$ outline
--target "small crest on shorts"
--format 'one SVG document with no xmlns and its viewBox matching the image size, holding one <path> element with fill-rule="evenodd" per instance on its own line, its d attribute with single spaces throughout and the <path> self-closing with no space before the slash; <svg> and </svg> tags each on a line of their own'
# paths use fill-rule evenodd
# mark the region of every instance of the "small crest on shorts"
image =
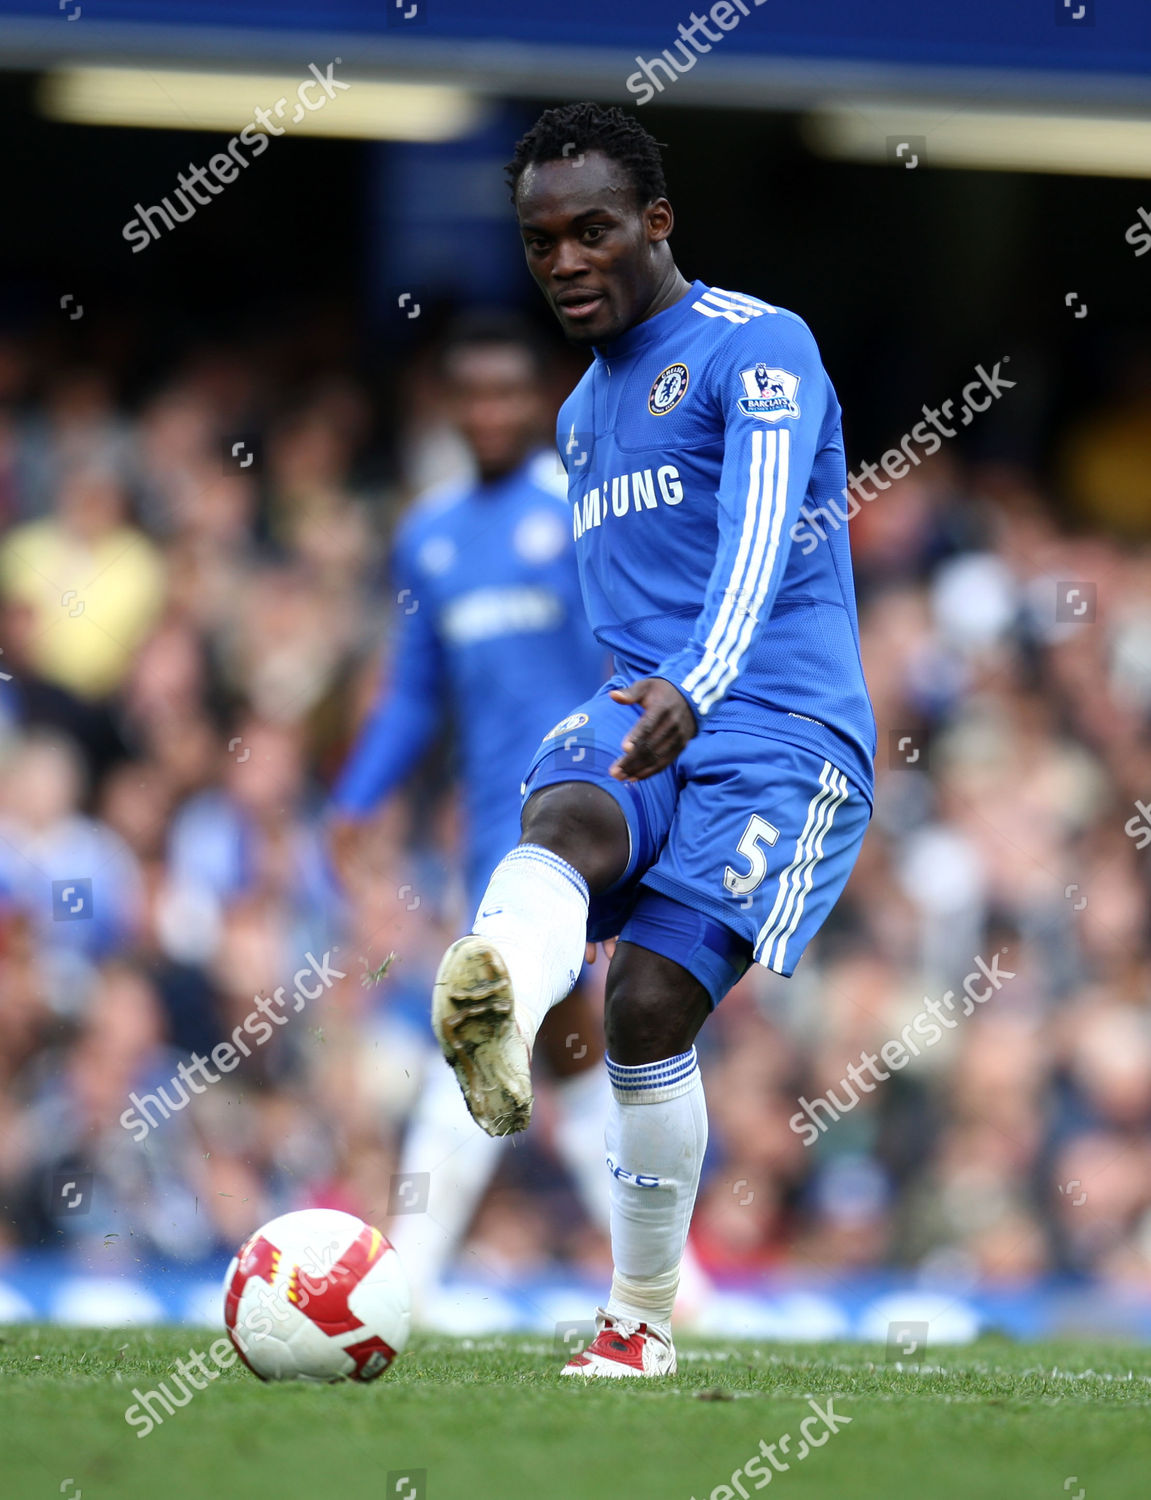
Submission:
<svg viewBox="0 0 1151 1500">
<path fill-rule="evenodd" d="M 650 413 L 657 416 L 670 412 L 680 401 L 688 388 L 689 380 L 689 371 L 684 363 L 675 363 L 665 368 L 656 378 L 649 393 L 648 408 Z"/>
<path fill-rule="evenodd" d="M 578 712 L 570 715 L 563 719 L 550 731 L 544 737 L 545 741 L 560 735 L 570 733 L 586 725 L 589 721 L 588 713 Z"/>
<path fill-rule="evenodd" d="M 745 395 L 738 400 L 739 409 L 746 415 L 772 422 L 801 415 L 795 399 L 800 377 L 783 369 L 772 368 L 761 362 L 739 373 Z"/>
</svg>

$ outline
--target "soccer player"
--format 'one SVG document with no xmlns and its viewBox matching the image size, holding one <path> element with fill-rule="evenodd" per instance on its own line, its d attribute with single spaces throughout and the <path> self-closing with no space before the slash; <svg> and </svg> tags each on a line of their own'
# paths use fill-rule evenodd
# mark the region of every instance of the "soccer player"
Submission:
<svg viewBox="0 0 1151 1500">
<path fill-rule="evenodd" d="M 498 315 L 473 314 L 450 332 L 440 360 L 451 416 L 473 454 L 478 479 L 436 490 L 416 503 L 399 527 L 393 555 L 396 631 L 388 680 L 333 790 L 332 843 L 337 865 L 346 871 L 364 820 L 412 769 L 449 706 L 458 739 L 466 823 L 466 873 L 471 912 L 476 912 L 491 869 L 519 833 L 521 776 L 542 734 L 567 707 L 593 693 L 606 676 L 607 657 L 590 632 L 582 604 L 559 459 L 552 448 L 544 356 L 520 325 Z M 402 1148 L 401 1172 L 429 1174 L 426 1211 L 399 1214 L 389 1231 L 410 1275 L 416 1316 L 427 1314 L 429 1299 L 498 1164 L 503 1145 L 478 1129 L 465 1111 L 452 1072 L 436 1060 L 423 1081 Z M 543 1037 L 555 1079 L 556 1145 L 596 1225 L 607 1226 L 608 1186 L 603 1167 L 602 1132 L 608 1101 L 598 1017 L 581 987 L 566 1002 Z"/>
<path fill-rule="evenodd" d="M 611 1193 L 612 1287 L 591 1344 L 564 1367 L 575 1376 L 656 1376 L 676 1370 L 670 1320 L 708 1132 L 694 1039 L 705 1018 L 754 961 L 787 977 L 845 886 L 871 814 L 876 726 L 863 677 L 847 531 L 805 532 L 799 513 L 843 492 L 846 480 L 839 405 L 810 331 L 795 314 L 680 274 L 668 243 L 673 225 L 657 143 L 620 110 L 581 103 L 545 112 L 519 143 L 508 169 L 527 265 L 570 341 L 589 347 L 593 360 L 557 419 L 584 598 L 597 639 L 614 653 L 616 676 L 546 734 L 526 774 L 521 840 L 494 870 L 471 933 L 446 951 L 433 991 L 432 1024 L 474 1116 L 490 1133 L 522 1130 L 532 1107 L 529 1065 L 539 1024 L 568 991 L 588 942 L 619 936 L 608 970 L 605 1023 L 612 1098 L 606 1140 Z"/>
</svg>

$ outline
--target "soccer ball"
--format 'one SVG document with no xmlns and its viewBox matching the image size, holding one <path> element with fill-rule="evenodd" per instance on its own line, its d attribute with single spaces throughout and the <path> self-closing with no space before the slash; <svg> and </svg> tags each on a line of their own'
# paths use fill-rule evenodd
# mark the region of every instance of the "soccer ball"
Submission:
<svg viewBox="0 0 1151 1500">
<path fill-rule="evenodd" d="M 243 1243 L 229 1267 L 224 1284 L 224 1321 L 233 1345 L 248 1368 L 262 1380 L 371 1381 L 383 1373 L 408 1342 L 411 1292 L 395 1247 L 377 1230 L 353 1215 L 333 1210 L 311 1209 L 284 1214 L 266 1224 Z"/>
</svg>

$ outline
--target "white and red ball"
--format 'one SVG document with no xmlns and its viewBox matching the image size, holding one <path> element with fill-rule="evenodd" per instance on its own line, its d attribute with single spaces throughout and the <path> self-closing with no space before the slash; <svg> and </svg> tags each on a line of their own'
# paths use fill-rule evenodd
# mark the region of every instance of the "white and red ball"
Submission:
<svg viewBox="0 0 1151 1500">
<path fill-rule="evenodd" d="M 393 1245 L 376 1229 L 353 1215 L 333 1210 L 311 1209 L 285 1214 L 269 1222 L 246 1240 L 229 1267 L 225 1280 L 225 1326 L 245 1364 L 262 1380 L 369 1381 L 381 1375 L 407 1344 L 410 1322 L 410 1294 L 406 1275 Z"/>
</svg>

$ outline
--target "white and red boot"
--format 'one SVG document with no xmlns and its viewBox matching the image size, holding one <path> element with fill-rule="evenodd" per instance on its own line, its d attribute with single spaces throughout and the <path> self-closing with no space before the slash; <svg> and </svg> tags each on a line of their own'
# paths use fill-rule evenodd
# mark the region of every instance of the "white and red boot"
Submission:
<svg viewBox="0 0 1151 1500">
<path fill-rule="evenodd" d="M 676 1374 L 677 1360 L 669 1330 L 610 1314 L 602 1307 L 596 1310 L 596 1336 L 586 1349 L 572 1357 L 560 1372 L 564 1375 L 617 1378 L 662 1376 Z"/>
</svg>

